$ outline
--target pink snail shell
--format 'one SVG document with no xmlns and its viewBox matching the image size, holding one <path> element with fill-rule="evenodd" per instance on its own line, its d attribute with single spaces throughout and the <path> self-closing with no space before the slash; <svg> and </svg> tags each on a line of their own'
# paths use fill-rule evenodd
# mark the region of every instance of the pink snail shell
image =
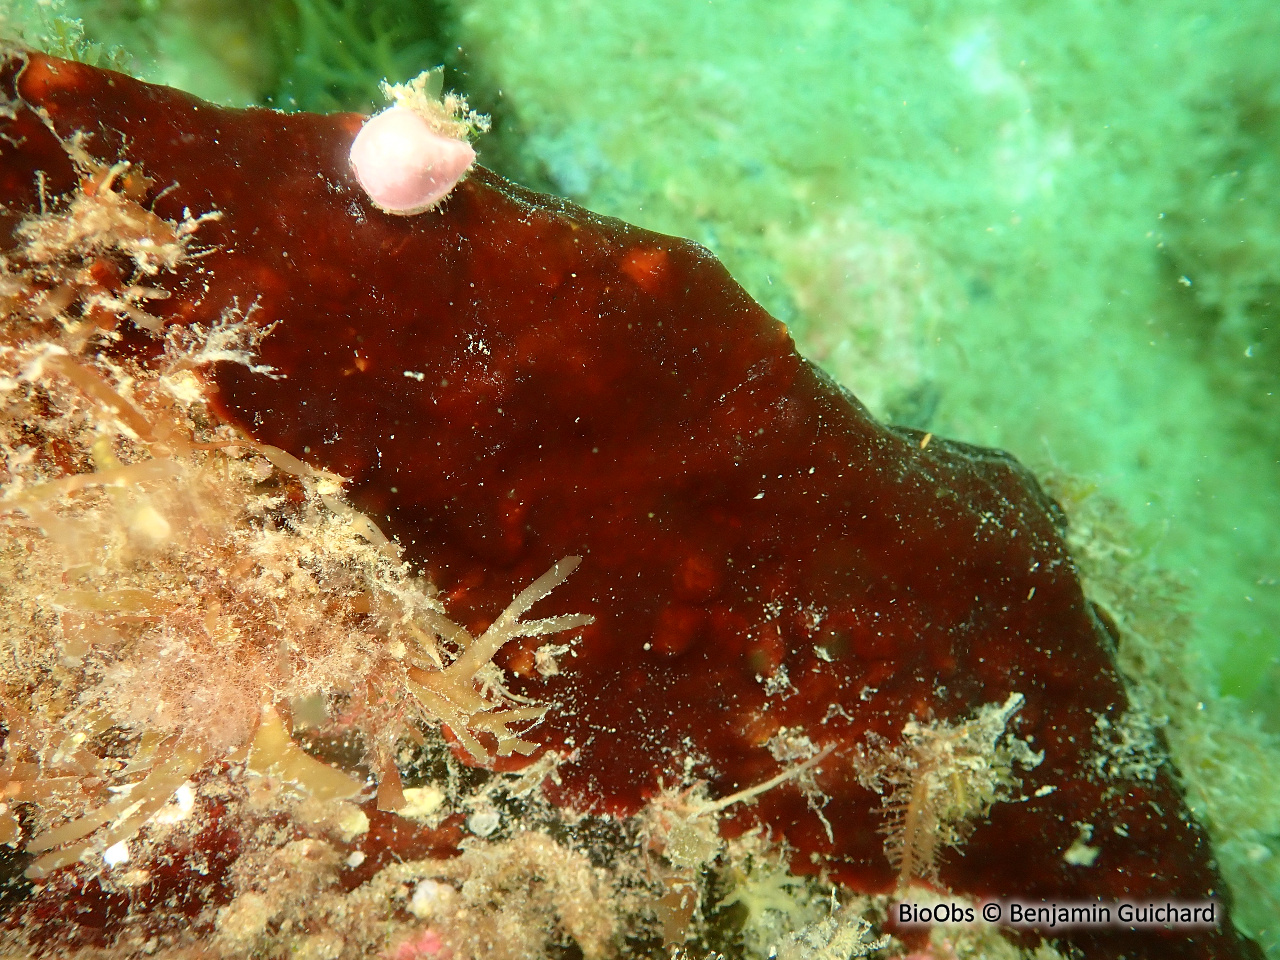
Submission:
<svg viewBox="0 0 1280 960">
<path fill-rule="evenodd" d="M 476 155 L 470 143 L 439 134 L 422 115 L 407 107 L 393 106 L 366 121 L 350 147 L 350 162 L 357 178 L 372 202 L 380 209 L 390 214 L 411 215 L 431 209 L 443 201 L 474 162 Z"/>
</svg>

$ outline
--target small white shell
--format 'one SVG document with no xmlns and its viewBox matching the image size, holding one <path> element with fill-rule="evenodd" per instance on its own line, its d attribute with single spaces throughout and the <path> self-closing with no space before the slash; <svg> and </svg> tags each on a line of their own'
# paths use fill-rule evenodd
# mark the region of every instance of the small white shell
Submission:
<svg viewBox="0 0 1280 960">
<path fill-rule="evenodd" d="M 441 135 L 423 116 L 411 109 L 397 104 L 365 122 L 352 144 L 350 162 L 357 178 L 373 203 L 385 212 L 400 215 L 416 214 L 437 206 L 449 193 L 474 162 L 477 155 L 468 142 Z"/>
</svg>

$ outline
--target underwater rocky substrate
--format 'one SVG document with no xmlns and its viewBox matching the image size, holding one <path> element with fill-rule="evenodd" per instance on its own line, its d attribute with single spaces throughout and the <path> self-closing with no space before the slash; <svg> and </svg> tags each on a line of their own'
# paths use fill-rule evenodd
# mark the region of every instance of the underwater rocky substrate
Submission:
<svg viewBox="0 0 1280 960">
<path fill-rule="evenodd" d="M 1106 618 L 1086 601 L 1063 539 L 1063 514 L 1011 457 L 880 423 L 797 354 L 784 327 L 755 305 L 705 250 L 524 191 L 477 167 L 438 209 L 399 218 L 371 205 L 346 164 L 361 118 L 226 110 L 109 72 L 11 49 L 4 58 L 0 193 L 7 211 L 3 295 L 6 635 L 6 836 L 28 878 L 10 904 L 8 938 L 37 952 L 213 949 L 219 955 L 539 956 L 567 947 L 593 957 L 732 943 L 754 955 L 1005 949 L 998 929 L 918 931 L 885 922 L 891 896 L 1110 902 L 1218 899 L 1220 924 L 1155 932 L 1103 926 L 1048 934 L 1060 949 L 1094 957 L 1257 956 L 1227 920 L 1230 903 L 1150 719 L 1129 704 Z M 1020 937 L 1027 956 L 1054 955 L 1033 933 Z"/>
</svg>

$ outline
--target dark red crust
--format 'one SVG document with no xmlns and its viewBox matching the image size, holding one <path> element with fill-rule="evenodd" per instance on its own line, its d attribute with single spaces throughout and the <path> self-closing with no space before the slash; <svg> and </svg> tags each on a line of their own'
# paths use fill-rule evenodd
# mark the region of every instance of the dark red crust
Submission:
<svg viewBox="0 0 1280 960">
<path fill-rule="evenodd" d="M 1116 719 L 1128 704 L 1105 637 L 1087 605 L 1061 539 L 1059 511 L 1009 456 L 885 427 L 796 353 L 785 328 L 754 303 L 706 250 L 528 192 L 479 167 L 438 210 L 406 219 L 379 213 L 358 189 L 345 157 L 362 118 L 229 110 L 102 70 L 33 55 L 22 71 L 15 55 L 0 70 L 0 89 L 18 101 L 15 119 L 0 121 L 0 190 L 9 226 L 37 204 L 35 171 L 44 171 L 51 195 L 74 183 L 68 158 L 33 108 L 64 138 L 82 130 L 95 157 L 132 159 L 158 184 L 154 209 L 165 218 L 220 209 L 226 218 L 199 231 L 213 251 L 168 283 L 176 295 L 158 306 L 169 323 L 212 322 L 234 307 L 275 328 L 261 355 L 284 376 L 274 380 L 228 364 L 216 372 L 220 410 L 255 436 L 352 478 L 351 494 L 445 590 L 452 614 L 477 626 L 562 556 L 583 555 L 582 567 L 543 607 L 595 614 L 561 677 L 527 680 L 527 689 L 559 705 L 536 732 L 542 744 L 577 747 L 577 762 L 562 769 L 558 800 L 599 812 L 631 813 L 692 754 L 718 796 L 767 779 L 779 770 L 762 744 L 777 723 L 803 727 L 816 742 L 842 744 L 821 777 L 834 844 L 793 786 L 770 791 L 731 830 L 763 820 L 798 849 L 797 867 L 823 865 L 858 890 L 887 891 L 895 880 L 882 848 L 880 798 L 854 782 L 848 751 L 873 731 L 895 742 L 909 717 L 957 718 L 1018 691 L 1027 698 L 1015 728 L 1047 754 L 1023 788 L 1056 787 L 1045 797 L 1000 804 L 940 871 L 946 886 L 971 895 L 1068 900 L 1224 897 L 1203 830 L 1191 819 L 1167 766 L 1154 782 L 1103 784 L 1086 772 L 1097 713 Z M 1090 957 L 1260 957 L 1226 922 L 1220 930 L 1162 935 L 1076 930 L 1066 940 Z M 1092 823 L 1101 855 L 1092 869 L 1063 862 L 1080 822 Z M 794 687 L 767 698 L 761 678 L 786 669 Z M 513 650 L 507 665 L 528 674 L 529 650 Z M 141 334 L 128 347 L 143 355 L 154 346 Z"/>
</svg>

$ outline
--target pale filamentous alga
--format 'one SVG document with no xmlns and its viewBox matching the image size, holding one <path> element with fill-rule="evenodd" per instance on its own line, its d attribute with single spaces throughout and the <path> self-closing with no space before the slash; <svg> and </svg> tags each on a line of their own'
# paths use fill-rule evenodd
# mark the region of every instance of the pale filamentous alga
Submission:
<svg viewBox="0 0 1280 960">
<path fill-rule="evenodd" d="M 219 421 L 206 403 L 202 371 L 214 361 L 253 364 L 254 346 L 265 333 L 233 316 L 213 327 L 163 328 L 144 308 L 166 292 L 143 282 L 200 255 L 197 231 L 217 213 L 167 222 L 142 205 L 150 183 L 128 163 L 98 164 L 74 140 L 67 148 L 82 177 L 76 194 L 16 228 L 18 246 L 0 260 L 0 574 L 6 588 L 0 628 L 0 702 L 4 723 L 2 839 L 39 855 L 27 872 L 35 878 L 78 860 L 128 858 L 126 843 L 148 824 L 186 782 L 214 768 L 279 778 L 314 796 L 340 801 L 365 791 L 364 776 L 323 763 L 303 751 L 291 736 L 291 717 L 305 708 L 343 725 L 360 740 L 384 810 L 403 802 L 395 751 L 420 726 L 445 728 L 475 761 L 536 749 L 527 732 L 549 706 L 509 694 L 493 657 L 510 639 L 560 633 L 592 622 L 582 613 L 522 622 L 521 617 L 573 571 L 579 558 L 565 558 L 521 593 L 478 638 L 450 620 L 432 585 L 419 579 L 373 522 L 343 501 L 341 478 L 311 467 L 282 450 L 251 441 Z M 149 365 L 111 361 L 101 349 L 127 322 L 163 338 L 163 354 Z"/>
<path fill-rule="evenodd" d="M 1007 730 L 1009 722 L 1024 704 L 1024 696 L 1012 692 L 1004 703 L 984 704 L 972 718 L 953 723 L 909 721 L 903 729 L 901 742 L 895 745 L 878 742 L 859 748 L 855 763 L 861 783 L 884 796 L 886 853 L 898 873 L 898 888 L 905 889 L 914 879 L 937 880 L 938 858 L 943 848 L 959 848 L 977 823 L 996 802 L 1009 800 L 1021 782 L 1014 772 L 1014 763 L 1028 770 L 1040 765 L 1045 756 Z"/>
</svg>

